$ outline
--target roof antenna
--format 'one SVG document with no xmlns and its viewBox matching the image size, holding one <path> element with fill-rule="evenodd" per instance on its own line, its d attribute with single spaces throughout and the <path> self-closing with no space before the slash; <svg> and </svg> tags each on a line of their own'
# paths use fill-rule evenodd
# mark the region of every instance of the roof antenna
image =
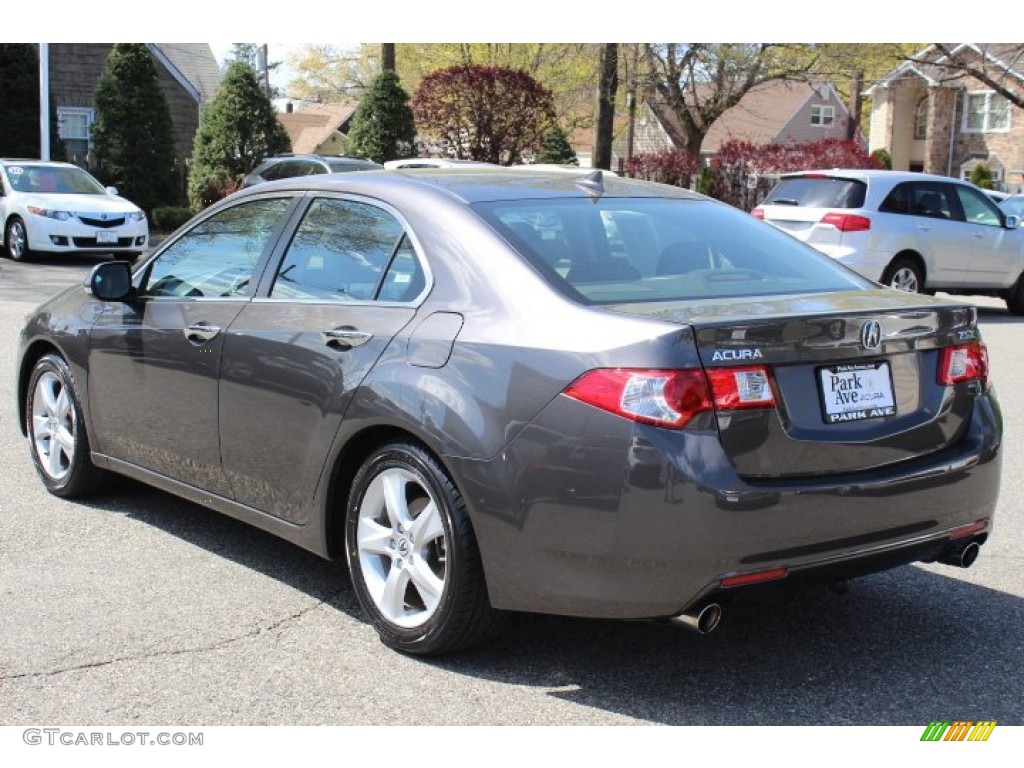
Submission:
<svg viewBox="0 0 1024 768">
<path fill-rule="evenodd" d="M 580 187 L 592 197 L 599 198 L 604 194 L 603 175 L 601 170 L 597 169 L 576 181 L 576 186 Z"/>
</svg>

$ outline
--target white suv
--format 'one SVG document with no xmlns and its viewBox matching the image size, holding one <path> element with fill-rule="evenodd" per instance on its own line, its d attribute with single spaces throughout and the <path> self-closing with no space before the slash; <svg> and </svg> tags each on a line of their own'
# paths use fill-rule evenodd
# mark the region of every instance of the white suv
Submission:
<svg viewBox="0 0 1024 768">
<path fill-rule="evenodd" d="M 784 174 L 753 214 L 874 281 L 907 291 L 995 295 L 1004 299 L 1014 314 L 1024 314 L 1024 232 L 1017 231 L 1018 217 L 1006 215 L 980 188 L 948 177 L 918 173 L 870 170 L 829 170 Z"/>
</svg>

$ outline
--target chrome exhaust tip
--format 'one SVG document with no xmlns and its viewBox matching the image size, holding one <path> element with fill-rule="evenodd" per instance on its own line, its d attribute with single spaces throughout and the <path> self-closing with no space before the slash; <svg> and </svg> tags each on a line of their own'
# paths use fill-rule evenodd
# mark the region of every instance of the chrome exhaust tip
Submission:
<svg viewBox="0 0 1024 768">
<path fill-rule="evenodd" d="M 971 541 L 961 546 L 957 546 L 943 554 L 937 560 L 942 563 L 962 568 L 969 568 L 976 560 L 980 552 L 980 547 L 977 542 Z"/>
<path fill-rule="evenodd" d="M 670 622 L 701 634 L 707 634 L 714 630 L 720 622 L 722 615 L 722 607 L 716 603 L 707 603 L 691 610 L 670 618 Z"/>
</svg>

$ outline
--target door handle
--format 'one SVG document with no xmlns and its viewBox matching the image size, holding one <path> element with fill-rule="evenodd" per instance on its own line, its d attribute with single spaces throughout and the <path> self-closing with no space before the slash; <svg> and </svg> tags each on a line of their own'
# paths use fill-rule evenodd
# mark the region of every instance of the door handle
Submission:
<svg viewBox="0 0 1024 768">
<path fill-rule="evenodd" d="M 198 322 L 183 329 L 184 336 L 190 343 L 201 344 L 212 339 L 221 331 L 220 327 L 210 325 L 205 322 Z"/>
<path fill-rule="evenodd" d="M 350 348 L 359 346 L 369 341 L 373 338 L 373 334 L 364 331 L 360 331 L 351 326 L 344 326 L 320 332 L 321 339 L 324 344 L 330 346 L 336 346 L 344 348 Z"/>
<path fill-rule="evenodd" d="M 915 226 L 917 227 L 917 229 L 924 231 L 930 231 L 931 227 L 925 225 L 919 224 Z"/>
</svg>

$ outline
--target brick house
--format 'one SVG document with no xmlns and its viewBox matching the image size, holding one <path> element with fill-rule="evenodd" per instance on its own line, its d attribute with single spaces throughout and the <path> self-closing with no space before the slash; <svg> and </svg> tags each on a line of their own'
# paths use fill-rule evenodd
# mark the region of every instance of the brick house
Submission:
<svg viewBox="0 0 1024 768">
<path fill-rule="evenodd" d="M 894 170 L 917 171 L 968 179 L 977 164 L 985 163 L 993 173 L 998 186 L 1011 191 L 1024 190 L 1024 113 L 989 86 L 950 67 L 949 61 L 935 47 L 929 47 L 887 74 L 865 93 L 871 98 L 870 150 L 885 149 L 890 153 Z M 997 77 L 999 82 L 1011 91 L 1024 95 L 1024 70 L 1015 67 L 1021 46 L 962 43 L 951 47 L 954 55 L 968 56 Z"/>
<path fill-rule="evenodd" d="M 810 83 L 779 80 L 767 82 L 748 91 L 738 103 L 727 111 L 710 127 L 701 148 L 701 157 L 705 163 L 715 154 L 723 143 L 732 140 L 743 140 L 758 144 L 776 143 L 793 144 L 816 141 L 828 138 L 845 139 L 850 118 L 849 111 L 830 84 L 825 82 Z M 672 111 L 655 98 L 649 97 L 639 103 L 634 128 L 633 154 L 660 152 L 686 147 L 685 134 Z M 626 133 L 618 130 L 616 140 L 613 144 L 613 166 L 618 168 L 619 158 L 624 162 L 626 155 Z"/>
<path fill-rule="evenodd" d="M 48 45 L 50 90 L 52 101 L 56 108 L 59 134 L 66 148 L 68 160 L 88 168 L 92 149 L 91 130 L 95 115 L 95 91 L 113 44 L 83 43 L 57 43 Z M 193 140 L 199 124 L 200 111 L 216 94 L 221 78 L 220 68 L 208 44 L 146 44 L 156 64 L 160 86 L 166 96 L 171 117 L 176 157 L 183 170 L 192 154 Z"/>
</svg>

